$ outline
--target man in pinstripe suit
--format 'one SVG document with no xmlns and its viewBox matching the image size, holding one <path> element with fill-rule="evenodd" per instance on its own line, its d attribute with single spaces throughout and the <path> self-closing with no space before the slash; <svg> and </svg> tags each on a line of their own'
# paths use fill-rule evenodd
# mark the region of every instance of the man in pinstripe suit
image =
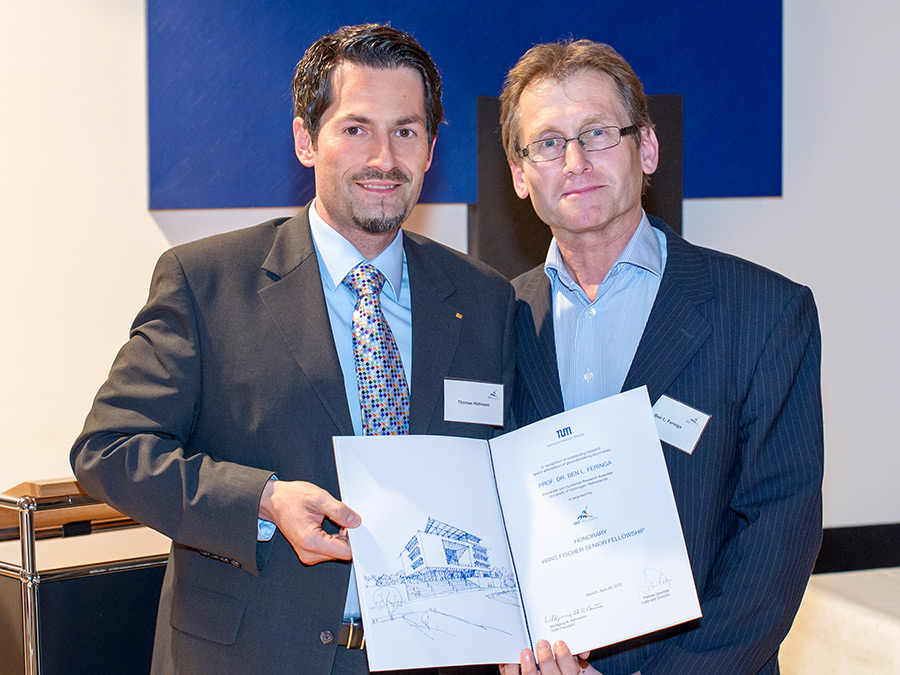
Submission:
<svg viewBox="0 0 900 675">
<path fill-rule="evenodd" d="M 694 448 L 662 444 L 703 610 L 703 619 L 578 657 L 569 654 L 564 644 L 538 643 L 536 655 L 523 651 L 521 664 L 502 666 L 503 673 L 534 673 L 536 659 L 543 675 L 599 671 L 607 675 L 778 674 L 777 651 L 793 620 L 820 545 L 823 438 L 820 385 L 820 333 L 811 291 L 751 262 L 688 244 L 664 223 L 642 212 L 642 188 L 657 166 L 658 145 L 641 84 L 629 65 L 610 47 L 584 40 L 534 46 L 509 73 L 500 101 L 503 139 L 517 195 L 528 198 L 554 236 L 545 264 L 515 279 L 517 294 L 517 382 L 513 407 L 520 425 L 644 384 L 654 403 L 663 395 L 712 416 Z"/>
</svg>

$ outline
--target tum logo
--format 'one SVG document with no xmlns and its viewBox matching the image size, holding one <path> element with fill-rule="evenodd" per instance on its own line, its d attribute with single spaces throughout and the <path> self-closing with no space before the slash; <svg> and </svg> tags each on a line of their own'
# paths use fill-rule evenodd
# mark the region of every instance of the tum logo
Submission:
<svg viewBox="0 0 900 675">
<path fill-rule="evenodd" d="M 557 430 L 556 431 L 558 438 L 563 438 L 572 434 L 571 427 L 565 427 L 565 428 Z"/>
</svg>

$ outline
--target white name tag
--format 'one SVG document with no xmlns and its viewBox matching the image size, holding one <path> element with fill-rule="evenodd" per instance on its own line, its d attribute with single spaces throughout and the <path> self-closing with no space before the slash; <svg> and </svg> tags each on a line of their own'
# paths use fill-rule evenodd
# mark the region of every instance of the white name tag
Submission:
<svg viewBox="0 0 900 675">
<path fill-rule="evenodd" d="M 670 397 L 663 395 L 652 408 L 653 414 L 660 440 L 670 444 L 688 454 L 692 454 L 711 416 Z"/>
<path fill-rule="evenodd" d="M 444 399 L 445 403 L 444 416 L 445 421 L 476 423 L 497 426 L 503 426 L 504 396 L 504 388 L 502 384 L 446 378 L 444 382 Z"/>
</svg>

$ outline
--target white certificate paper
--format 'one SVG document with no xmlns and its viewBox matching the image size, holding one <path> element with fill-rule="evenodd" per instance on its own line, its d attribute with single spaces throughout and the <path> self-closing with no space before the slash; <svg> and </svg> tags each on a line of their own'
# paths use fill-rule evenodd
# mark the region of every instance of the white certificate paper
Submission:
<svg viewBox="0 0 900 675">
<path fill-rule="evenodd" d="M 565 412 L 490 441 L 498 489 L 532 639 L 564 640 L 576 654 L 700 617 L 700 610 L 681 527 L 646 388 L 640 388 Z"/>
<path fill-rule="evenodd" d="M 528 644 L 520 602 L 494 484 L 486 442 L 477 439 L 419 436 L 335 437 L 334 441 L 342 500 L 362 516 L 362 525 L 349 531 L 370 670 L 392 670 L 480 663 L 518 662 L 520 650 Z"/>
<path fill-rule="evenodd" d="M 470 664 L 518 662 L 520 651 L 541 639 L 564 640 L 576 654 L 700 617 L 700 611 L 676 509 L 646 390 L 642 388 L 571 410 L 487 442 L 470 439 L 423 436 L 342 437 L 333 439 L 342 499 L 362 516 L 362 526 L 349 531 L 371 671 Z"/>
</svg>

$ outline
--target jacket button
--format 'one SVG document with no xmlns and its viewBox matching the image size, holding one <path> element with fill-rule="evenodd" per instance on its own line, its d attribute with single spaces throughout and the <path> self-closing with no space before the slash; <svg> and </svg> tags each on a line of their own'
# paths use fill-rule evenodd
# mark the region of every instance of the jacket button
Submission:
<svg viewBox="0 0 900 675">
<path fill-rule="evenodd" d="M 330 631 L 326 630 L 319 633 L 319 637 L 320 641 L 323 645 L 328 645 L 334 641 L 334 634 Z"/>
</svg>

